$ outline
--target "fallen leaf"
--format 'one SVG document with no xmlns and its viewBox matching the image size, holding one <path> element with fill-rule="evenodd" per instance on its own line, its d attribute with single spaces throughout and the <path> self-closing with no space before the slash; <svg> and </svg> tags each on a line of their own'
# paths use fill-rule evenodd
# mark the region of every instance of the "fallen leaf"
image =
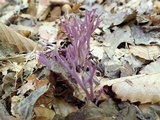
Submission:
<svg viewBox="0 0 160 120">
<path fill-rule="evenodd" d="M 124 106 L 126 107 L 119 111 L 119 113 L 117 115 L 117 119 L 122 120 L 124 119 L 129 120 L 137 120 L 137 110 L 135 106 L 133 105 L 126 105 L 128 106 Z"/>
<path fill-rule="evenodd" d="M 65 117 L 70 113 L 76 112 L 78 109 L 76 106 L 73 106 L 68 103 L 67 103 L 64 101 L 60 99 L 56 99 L 56 97 L 52 102 L 53 105 L 52 105 L 55 111 L 55 113 L 60 115 L 64 117 Z"/>
<path fill-rule="evenodd" d="M 152 24 L 152 26 L 157 26 L 157 28 L 160 24 L 160 15 L 156 15 L 152 14 L 154 15 L 149 15 L 144 18 L 149 19 Z"/>
<path fill-rule="evenodd" d="M 111 99 L 107 99 L 99 105 L 99 109 L 100 107 L 101 109 L 105 114 L 107 117 L 112 117 L 112 118 L 117 116 L 118 112 L 118 108 L 115 102 Z"/>
<path fill-rule="evenodd" d="M 7 10 L 3 10 L 5 11 L 5 14 L 4 15 L 0 17 L 0 22 L 2 25 L 2 23 L 7 25 L 11 25 L 9 24 L 13 22 L 14 20 L 15 22 L 15 18 L 16 19 L 18 14 L 17 14 L 19 10 L 20 12 L 20 6 L 19 5 L 15 5 L 12 9 Z M 3 3 L 7 5 L 9 3 Z M 5 8 L 5 5 L 4 6 Z M 2 8 L 3 8 L 3 7 L 2 6 Z"/>
<path fill-rule="evenodd" d="M 120 70 L 120 77 L 132 76 L 134 73 L 132 66 L 127 62 L 126 63 L 125 62 L 123 66 L 125 67 L 121 67 Z"/>
<path fill-rule="evenodd" d="M 24 99 L 24 96 L 22 95 L 18 95 L 20 96 L 12 96 L 11 101 L 11 112 L 13 116 L 17 116 L 17 114 L 15 110 L 15 108 L 19 103 L 20 101 Z"/>
<path fill-rule="evenodd" d="M 154 0 L 154 4 L 155 8 L 154 6 L 154 12 L 159 13 L 160 13 L 160 1 L 156 0 L 155 2 Z"/>
<path fill-rule="evenodd" d="M 105 48 L 105 50 L 106 50 L 109 57 L 112 57 L 114 55 L 115 51 L 119 45 L 123 42 L 126 42 L 131 44 L 133 43 L 133 39 L 131 35 L 131 31 L 130 27 L 126 25 L 127 26 L 120 27 L 122 28 L 117 29 L 111 34 L 108 35 L 106 34 L 105 42 L 103 44 L 108 47 Z M 121 37 L 118 36 L 121 35 Z"/>
<path fill-rule="evenodd" d="M 159 120 L 155 118 L 159 117 L 156 115 L 159 115 L 160 108 L 159 104 L 151 104 L 147 103 L 149 104 L 142 104 L 138 106 L 138 107 L 146 118 L 148 117 L 149 118 Z"/>
<path fill-rule="evenodd" d="M 36 7 L 36 2 L 31 0 L 32 1 L 28 1 L 29 3 L 27 11 L 27 13 L 33 16 L 35 16 L 37 11 L 35 5 Z"/>
<path fill-rule="evenodd" d="M 10 49 L 16 53 L 30 52 L 34 50 L 36 47 L 36 50 L 42 50 L 42 47 L 38 45 L 38 44 L 31 40 L 17 33 L 12 29 L 2 23 L 0 23 L 0 42 L 3 43 L 4 46 L 6 46 L 6 50 L 9 49 Z"/>
<path fill-rule="evenodd" d="M 112 86 L 112 89 L 115 94 L 116 94 L 116 98 L 118 98 L 122 100 L 122 101 L 126 101 L 128 100 L 132 102 L 149 103 L 155 103 L 160 102 L 160 97 L 159 93 L 160 91 L 159 87 L 160 83 L 160 75 L 158 72 L 157 74 L 141 75 L 132 76 L 128 77 L 121 78 L 109 81 L 106 81 L 106 85 Z M 110 82 L 112 81 L 113 83 Z"/>
<path fill-rule="evenodd" d="M 146 30 L 139 28 L 141 27 L 137 26 L 134 25 L 130 27 L 131 29 L 131 35 L 133 40 L 134 38 L 134 43 L 137 45 L 141 45 L 139 44 L 144 45 L 148 45 L 154 43 L 159 43 L 159 38 L 155 37 L 157 33 L 158 32 L 148 33 L 144 31 Z"/>
<path fill-rule="evenodd" d="M 74 6 L 70 9 L 72 10 L 69 10 L 69 13 L 76 13 L 82 5 L 82 3 L 80 3 L 73 5 Z"/>
<path fill-rule="evenodd" d="M 59 18 L 61 14 L 61 7 L 57 6 L 58 7 L 54 7 L 50 12 L 50 17 L 47 18 L 48 22 L 49 20 L 50 22 L 55 20 Z"/>
<path fill-rule="evenodd" d="M 130 46 L 129 49 L 130 47 L 130 52 L 134 55 L 144 59 L 147 60 L 154 60 L 158 58 L 160 54 L 160 47 L 156 45 L 148 46 L 144 46 L 140 45 L 142 46 L 138 45 L 140 46 Z"/>
<path fill-rule="evenodd" d="M 91 41 L 90 44 L 91 48 L 91 52 L 92 54 L 100 59 L 104 58 L 103 57 L 104 52 L 104 48 L 101 44 L 96 41 Z"/>
<path fill-rule="evenodd" d="M 152 1 L 141 1 L 140 5 L 138 7 L 137 5 L 137 10 L 138 14 L 143 15 L 141 14 L 147 13 L 151 13 L 152 9 L 153 9 L 153 5 Z"/>
<path fill-rule="evenodd" d="M 32 117 L 32 112 L 34 105 L 38 98 L 42 95 L 48 90 L 49 86 L 45 85 L 46 86 L 43 86 L 33 92 L 27 97 L 20 101 L 16 107 L 15 105 L 14 112 L 16 113 L 16 117 L 23 120 L 25 119 L 26 120 L 30 120 Z"/>
<path fill-rule="evenodd" d="M 144 67 L 140 72 L 142 74 L 147 74 L 156 73 L 160 73 L 160 71 L 159 67 L 156 66 L 160 66 L 160 59 L 155 60 L 157 61 L 152 62 Z"/>
<path fill-rule="evenodd" d="M 66 117 L 66 120 L 83 120 L 81 119 L 86 120 L 107 120 L 107 116 L 106 118 L 105 113 L 103 113 L 103 111 L 91 102 L 89 100 L 88 103 L 79 110 L 76 112 L 71 114 Z"/>
<path fill-rule="evenodd" d="M 2 83 L 3 82 L 0 86 L 2 89 L 4 93 L 5 94 L 2 94 L 1 98 L 4 99 L 11 95 L 11 92 L 12 94 L 14 90 L 15 91 L 16 82 L 17 78 L 16 77 L 16 73 L 14 72 L 9 72 L 9 73 L 5 75 L 2 79 Z"/>
<path fill-rule="evenodd" d="M 15 25 L 11 24 L 9 27 L 14 29 L 15 31 L 16 29 L 16 33 L 17 32 L 24 36 L 28 38 L 29 36 L 37 34 L 36 33 L 36 29 L 32 27 L 28 26 L 19 25 Z"/>
<path fill-rule="evenodd" d="M 55 112 L 52 110 L 48 108 L 42 107 L 35 107 L 34 110 L 36 117 L 36 118 L 34 119 L 39 120 L 41 119 L 38 119 L 43 117 L 43 119 L 42 120 L 53 120 L 54 116 L 55 116 Z"/>
<path fill-rule="evenodd" d="M 71 2 L 68 0 L 48 0 L 53 4 L 70 4 L 71 6 Z"/>
<path fill-rule="evenodd" d="M 71 6 L 68 4 L 64 4 L 62 7 L 62 11 L 66 14 L 68 14 L 71 9 Z"/>
<path fill-rule="evenodd" d="M 27 91 L 31 90 L 35 90 L 35 86 L 34 82 L 35 80 L 34 75 L 30 75 L 27 79 L 27 83 L 21 86 L 18 90 L 18 94 L 20 94 L 24 95 Z"/>
<path fill-rule="evenodd" d="M 16 120 L 18 119 L 14 117 L 6 114 L 4 112 L 0 110 L 0 120 Z"/>
<path fill-rule="evenodd" d="M 114 26 L 119 25 L 126 22 L 130 21 L 136 18 L 136 12 L 131 10 L 130 8 L 128 11 L 128 8 L 125 12 L 121 12 L 116 14 L 106 13 L 105 12 L 104 19 L 101 24 L 100 26 L 103 25 L 101 26 L 105 25 L 105 28 L 108 28 L 114 25 Z"/>
</svg>

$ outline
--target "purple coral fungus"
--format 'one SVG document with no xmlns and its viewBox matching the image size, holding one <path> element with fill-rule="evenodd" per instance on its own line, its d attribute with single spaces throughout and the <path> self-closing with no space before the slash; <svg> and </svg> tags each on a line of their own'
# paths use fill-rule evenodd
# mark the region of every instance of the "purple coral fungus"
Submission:
<svg viewBox="0 0 160 120">
<path fill-rule="evenodd" d="M 91 35 L 101 22 L 101 18 L 100 20 L 101 15 L 97 15 L 96 13 L 96 9 L 94 9 L 91 11 L 86 10 L 85 12 L 85 16 L 83 21 L 78 19 L 76 16 L 72 16 L 68 18 L 66 18 L 64 22 L 61 23 L 65 30 L 65 33 L 68 38 L 68 39 L 71 44 L 64 48 L 60 48 L 59 51 L 55 50 L 51 52 L 50 56 L 52 60 L 56 60 L 60 65 L 66 69 L 66 70 L 72 77 L 78 83 L 85 93 L 88 100 L 92 100 L 94 99 L 93 82 L 93 78 L 95 74 L 96 69 L 95 65 L 92 64 L 90 60 L 90 39 Z M 43 58 L 46 57 L 41 53 L 39 57 L 39 61 L 46 65 L 46 66 L 50 68 L 50 64 L 48 62 L 47 58 Z M 88 70 L 89 74 L 88 78 L 85 78 L 84 75 L 84 71 L 85 71 Z M 62 51 L 66 54 L 65 55 L 61 55 Z M 89 90 L 86 88 L 89 87 Z"/>
</svg>

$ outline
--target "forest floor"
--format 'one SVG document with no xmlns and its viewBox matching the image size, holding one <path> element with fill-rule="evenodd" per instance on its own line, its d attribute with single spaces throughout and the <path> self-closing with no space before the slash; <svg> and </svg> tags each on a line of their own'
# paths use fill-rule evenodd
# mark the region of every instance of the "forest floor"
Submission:
<svg viewBox="0 0 160 120">
<path fill-rule="evenodd" d="M 0 91 L 0 120 L 159 120 L 160 118 L 160 36 L 160 1 L 156 0 L 0 0 Z"/>
</svg>

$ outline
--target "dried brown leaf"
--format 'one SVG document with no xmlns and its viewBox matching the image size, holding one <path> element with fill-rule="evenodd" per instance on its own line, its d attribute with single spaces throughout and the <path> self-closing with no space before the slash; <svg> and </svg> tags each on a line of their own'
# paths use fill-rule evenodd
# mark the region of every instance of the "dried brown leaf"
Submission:
<svg viewBox="0 0 160 120">
<path fill-rule="evenodd" d="M 14 117 L 6 114 L 4 112 L 0 110 L 0 120 L 18 120 Z"/>
<path fill-rule="evenodd" d="M 4 15 L 0 17 L 0 22 L 5 24 L 8 25 L 14 21 L 17 17 L 17 13 L 19 12 L 21 8 L 20 9 L 20 5 L 14 5 L 14 8 L 13 6 L 11 10 L 11 8 L 9 9 L 2 10 L 7 6 L 8 6 L 8 3 L 4 3 L 6 4 L 1 8 L 0 8 L 2 13 L 3 10 L 5 12 L 3 13 Z"/>
<path fill-rule="evenodd" d="M 66 120 L 76 120 L 74 119 L 79 120 L 83 120 L 81 119 L 86 120 L 107 120 L 107 116 L 106 118 L 105 113 L 103 113 L 103 111 L 91 102 L 89 100 L 88 103 L 84 106 L 78 111 L 75 113 L 71 114 L 66 117 Z"/>
<path fill-rule="evenodd" d="M 70 1 L 68 0 L 48 0 L 53 4 L 70 4 L 71 5 Z"/>
<path fill-rule="evenodd" d="M 117 29 L 111 34 L 106 34 L 106 39 L 104 43 L 103 44 L 108 47 L 105 48 L 105 49 L 109 57 L 114 55 L 114 53 L 118 46 L 123 42 L 131 43 L 132 45 L 133 41 L 133 38 L 131 36 L 131 30 L 129 26 L 127 25 L 126 25 L 122 27 L 118 29 Z M 121 36 L 121 37 L 119 36 L 120 34 Z"/>
<path fill-rule="evenodd" d="M 16 76 L 15 78 L 16 74 L 15 72 L 11 72 L 7 74 L 2 78 L 2 82 L 3 82 L 0 86 L 0 90 L 1 88 L 4 92 L 2 96 L 0 97 L 3 99 L 7 98 L 6 97 L 10 96 L 13 91 L 15 90 L 15 84 L 17 79 Z"/>
<path fill-rule="evenodd" d="M 116 14 L 106 13 L 104 19 L 104 20 L 101 25 L 105 26 L 105 29 L 107 26 L 107 28 L 114 25 L 115 27 L 115 25 L 119 25 L 123 23 L 125 23 L 132 20 L 136 18 L 136 12 L 135 11 L 127 10 L 129 11 L 121 12 Z"/>
<path fill-rule="evenodd" d="M 104 51 L 105 53 L 103 46 L 99 43 L 96 41 L 91 41 L 90 46 L 91 46 L 91 50 L 93 51 L 91 51 L 93 55 L 99 58 L 100 59 L 104 58 L 103 57 Z"/>
<path fill-rule="evenodd" d="M 160 47 L 156 45 L 150 46 L 142 46 L 138 45 L 140 46 L 130 46 L 130 51 L 133 55 L 137 56 L 146 60 L 154 60 L 158 58 L 160 54 Z"/>
<path fill-rule="evenodd" d="M 97 90 L 106 86 L 111 86 L 112 88 L 112 92 L 114 92 L 116 96 L 116 98 L 121 99 L 123 101 L 128 101 L 128 100 L 132 103 L 136 102 L 145 103 L 155 103 L 160 102 L 160 97 L 159 93 L 160 91 L 159 87 L 160 83 L 160 73 L 155 73 L 157 74 L 150 74 L 146 75 L 146 74 L 131 76 L 121 78 L 110 80 L 109 80 L 105 78 L 101 79 L 100 84 L 100 85 L 95 88 Z"/>
<path fill-rule="evenodd" d="M 153 8 L 153 2 L 152 1 L 148 1 L 144 0 L 146 1 L 141 1 L 140 5 L 136 7 L 138 8 L 136 9 L 139 15 L 140 13 L 140 15 L 146 13 L 151 13 L 151 12 Z"/>
<path fill-rule="evenodd" d="M 149 43 L 149 41 L 153 41 L 156 39 L 152 39 L 152 38 L 149 34 L 145 33 L 144 32 L 144 31 L 137 26 L 132 26 L 131 29 L 131 35 L 134 40 L 135 44 L 143 44 L 148 45 Z"/>
<path fill-rule="evenodd" d="M 77 3 L 79 4 L 75 4 L 69 12 L 72 13 L 76 13 L 82 5 L 82 3 Z"/>
<path fill-rule="evenodd" d="M 71 6 L 68 4 L 64 4 L 62 7 L 62 11 L 67 14 L 68 14 L 71 9 Z"/>
<path fill-rule="evenodd" d="M 50 4 L 49 0 L 40 0 L 38 4 L 37 12 L 36 15 L 37 20 L 38 19 L 41 17 L 41 19 L 43 18 L 41 16 L 44 14 L 45 14 L 45 10 L 46 11 L 49 13 L 50 12 L 46 9 L 49 9 L 50 8 Z M 46 14 L 47 14 L 47 13 L 46 13 Z"/>
<path fill-rule="evenodd" d="M 141 111 L 145 117 L 149 117 L 149 115 L 151 119 L 153 119 L 160 120 L 155 118 L 157 117 L 156 114 L 157 112 L 159 115 L 160 108 L 159 104 L 151 104 L 147 103 L 149 104 L 142 104 L 138 106 Z M 153 111 L 155 112 L 150 112 Z"/>
<path fill-rule="evenodd" d="M 34 0 L 30 0 L 29 3 L 29 5 L 27 11 L 28 14 L 35 16 L 37 11 L 36 12 L 36 8 L 35 5 L 36 7 L 36 2 Z"/>
<path fill-rule="evenodd" d="M 20 101 L 17 106 L 14 107 L 14 113 L 16 113 L 17 118 L 21 119 L 22 120 L 30 120 L 32 118 L 32 114 L 33 110 L 32 112 L 35 103 L 40 96 L 42 95 L 48 90 L 49 86 L 45 85 L 46 86 L 43 86 L 40 88 L 36 90 L 27 97 Z"/>
<path fill-rule="evenodd" d="M 140 72 L 142 74 L 147 74 L 156 73 L 160 73 L 160 70 L 158 66 L 160 66 L 160 59 L 155 60 L 157 61 L 152 62 L 144 67 Z"/>
<path fill-rule="evenodd" d="M 15 52 L 21 53 L 26 52 L 30 52 L 34 50 L 36 48 L 38 50 L 42 50 L 42 47 L 38 45 L 38 44 L 31 40 L 17 33 L 12 29 L 2 23 L 0 23 L 0 41 L 5 47 L 6 45 L 6 50 L 9 49 L 10 49 Z"/>
<path fill-rule="evenodd" d="M 36 120 L 40 120 L 38 119 L 43 117 L 43 120 L 53 120 L 54 116 L 55 116 L 55 112 L 53 110 L 43 107 L 35 107 L 34 110 L 36 116 Z"/>
<path fill-rule="evenodd" d="M 69 114 L 73 112 L 75 112 L 79 109 L 75 106 L 73 106 L 66 102 L 60 99 L 56 99 L 56 98 L 52 101 L 53 107 L 56 113 L 64 117 L 65 117 Z"/>
<path fill-rule="evenodd" d="M 61 8 L 58 6 L 54 8 L 50 11 L 50 17 L 46 20 L 50 21 L 53 21 L 60 17 L 61 13 Z"/>
<path fill-rule="evenodd" d="M 154 0 L 154 4 L 155 8 L 154 6 L 154 12 L 159 13 L 160 13 L 160 1 L 156 0 L 155 2 Z"/>
</svg>

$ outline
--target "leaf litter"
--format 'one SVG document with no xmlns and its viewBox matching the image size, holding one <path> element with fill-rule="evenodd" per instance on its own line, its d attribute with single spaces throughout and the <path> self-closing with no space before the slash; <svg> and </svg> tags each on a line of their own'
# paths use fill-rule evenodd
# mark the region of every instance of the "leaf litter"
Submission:
<svg viewBox="0 0 160 120">
<path fill-rule="evenodd" d="M 158 120 L 160 115 L 159 76 L 160 71 L 159 66 L 160 62 L 159 57 L 159 40 L 160 36 L 159 31 L 159 24 L 160 2 L 157 0 L 125 0 L 118 1 L 116 0 L 111 1 L 95 0 L 46 0 L 32 1 L 23 0 L 20 2 L 17 0 L 12 1 L 8 0 L 1 0 L 0 3 L 0 56 L 0 75 L 1 79 L 0 84 L 0 119 L 27 120 L 33 119 L 44 120 L 94 120 L 103 119 L 101 120 L 126 119 L 132 120 L 139 119 L 141 120 L 154 119 Z"/>
</svg>

